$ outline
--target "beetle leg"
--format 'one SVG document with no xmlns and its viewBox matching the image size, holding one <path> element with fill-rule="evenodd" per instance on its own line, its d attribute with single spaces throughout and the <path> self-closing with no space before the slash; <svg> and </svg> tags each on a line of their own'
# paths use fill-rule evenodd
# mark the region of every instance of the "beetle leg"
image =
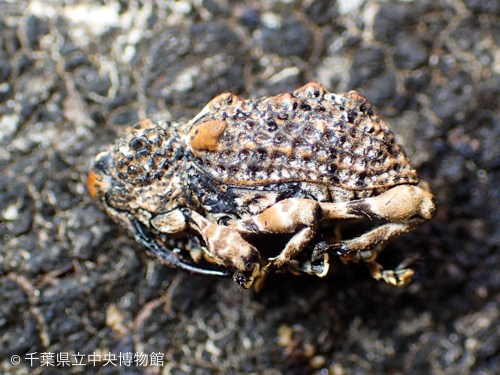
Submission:
<svg viewBox="0 0 500 375">
<path fill-rule="evenodd" d="M 291 272 L 295 274 L 307 273 L 308 274 L 313 274 L 319 277 L 323 277 L 327 275 L 330 267 L 329 262 L 329 253 L 324 253 L 321 257 L 321 262 L 318 262 L 319 258 L 314 261 L 313 260 L 309 260 L 305 262 L 300 262 L 296 260 L 292 260 L 289 262 L 288 269 Z"/>
<path fill-rule="evenodd" d="M 242 287 L 247 288 L 251 286 L 255 278 L 260 275 L 260 256 L 258 250 L 243 239 L 239 233 L 233 228 L 221 225 L 214 224 L 195 211 L 184 209 L 182 212 L 191 228 L 195 230 L 201 234 L 207 246 L 203 248 L 208 261 L 230 269 L 236 269 L 233 275 L 233 279 Z"/>
<path fill-rule="evenodd" d="M 406 284 L 413 275 L 413 271 L 405 266 L 399 267 L 395 270 L 385 270 L 375 261 L 385 242 L 392 238 L 412 230 L 420 223 L 433 217 L 435 213 L 435 204 L 433 196 L 427 191 L 416 186 L 406 185 L 401 185 L 388 190 L 382 194 L 375 197 L 340 203 L 322 203 L 323 219 L 368 218 L 388 219 L 389 223 L 381 225 L 358 237 L 332 245 L 331 249 L 336 251 L 344 260 L 363 261 L 367 263 L 374 278 L 378 280 L 382 279 L 391 284 L 400 286 Z"/>
<path fill-rule="evenodd" d="M 383 250 L 385 242 L 391 238 L 407 232 L 413 229 L 419 223 L 387 223 L 375 228 L 368 232 L 354 239 L 343 241 L 331 247 L 345 261 L 352 261 L 357 262 L 362 261 L 366 262 L 373 278 L 377 280 L 383 279 L 387 283 L 397 286 L 402 286 L 408 284 L 414 273 L 412 269 L 401 266 L 393 270 L 383 270 L 383 267 L 375 261 L 379 253 Z"/>
<path fill-rule="evenodd" d="M 413 263 L 415 259 L 411 258 L 405 260 L 398 265 L 395 270 L 384 270 L 384 267 L 377 262 L 376 261 L 377 256 L 384 248 L 384 243 L 380 243 L 371 249 L 358 251 L 357 251 L 345 257 L 341 257 L 341 260 L 345 263 L 352 261 L 356 263 L 362 261 L 366 263 L 370 271 L 372 277 L 377 280 L 384 280 L 386 283 L 397 286 L 403 286 L 409 283 L 414 275 L 414 271 L 409 267 L 411 263 Z"/>
<path fill-rule="evenodd" d="M 343 241 L 335 246 L 340 256 L 366 261 L 371 256 L 364 254 L 362 259 L 358 252 L 371 249 L 374 245 L 383 243 L 391 238 L 407 232 L 413 229 L 422 222 L 433 217 L 435 213 L 435 203 L 432 194 L 416 186 L 406 185 L 401 185 L 390 189 L 378 196 L 359 200 L 337 203 L 320 203 L 324 219 L 375 218 L 387 220 L 389 223 L 381 225 L 362 235 L 351 240 Z M 376 258 L 377 251 L 372 260 Z"/>
<path fill-rule="evenodd" d="M 291 259 L 301 252 L 304 248 L 315 236 L 318 222 L 321 218 L 321 207 L 317 202 L 312 200 L 299 198 L 289 198 L 277 203 L 260 214 L 256 215 L 244 220 L 229 222 L 228 225 L 240 233 L 245 234 L 294 234 L 280 254 L 274 258 L 270 258 L 267 267 L 271 267 L 275 269 L 281 269 L 289 264 Z M 319 272 L 323 273 L 323 269 Z"/>
<path fill-rule="evenodd" d="M 155 257 L 163 264 L 170 267 L 180 269 L 195 275 L 213 277 L 229 277 L 233 274 L 225 270 L 214 270 L 201 268 L 184 262 L 171 250 L 158 244 L 146 231 L 146 227 L 133 215 L 127 212 L 114 209 L 104 201 L 105 208 L 109 215 L 113 217 L 115 221 L 125 227 L 138 243 L 144 247 L 148 255 Z"/>
<path fill-rule="evenodd" d="M 400 185 L 390 189 L 383 193 L 374 197 L 351 201 L 338 203 L 320 203 L 323 214 L 323 219 L 375 218 L 384 219 L 396 223 L 422 222 L 433 217 L 436 210 L 435 201 L 433 195 L 427 191 L 416 186 L 408 185 Z"/>
<path fill-rule="evenodd" d="M 289 263 L 291 259 L 298 255 L 303 249 L 314 237 L 316 233 L 316 228 L 312 227 L 306 227 L 301 229 L 291 238 L 282 251 L 278 256 L 274 257 L 268 259 L 269 263 L 266 267 L 273 268 L 279 270 L 281 269 Z"/>
<path fill-rule="evenodd" d="M 164 247 L 160 247 L 156 241 L 150 239 L 145 232 L 140 222 L 136 218 L 130 217 L 130 223 L 132 228 L 131 232 L 137 242 L 141 244 L 149 254 L 159 259 L 161 263 L 170 267 L 180 269 L 199 276 L 220 277 L 229 277 L 233 274 L 224 270 L 214 270 L 197 267 L 181 261 L 172 251 Z"/>
<path fill-rule="evenodd" d="M 403 286 L 408 284 L 411 280 L 415 272 L 410 268 L 405 268 L 409 265 L 404 262 L 398 266 L 395 270 L 384 270 L 382 266 L 375 261 L 371 262 L 367 263 L 371 274 L 374 279 L 378 280 L 383 279 L 386 283 L 397 286 Z"/>
<path fill-rule="evenodd" d="M 416 227 L 417 223 L 386 223 L 375 228 L 353 239 L 342 241 L 338 244 L 332 245 L 332 250 L 336 251 L 338 255 L 347 259 L 357 261 L 362 260 L 368 262 L 375 260 L 379 251 L 370 250 L 376 245 L 382 244 L 392 238 L 400 235 L 412 230 Z"/>
</svg>

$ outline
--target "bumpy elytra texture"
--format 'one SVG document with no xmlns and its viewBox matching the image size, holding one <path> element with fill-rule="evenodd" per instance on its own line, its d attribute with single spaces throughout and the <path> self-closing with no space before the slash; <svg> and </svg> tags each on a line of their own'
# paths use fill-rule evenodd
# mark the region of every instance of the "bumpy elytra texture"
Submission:
<svg viewBox="0 0 500 375">
<path fill-rule="evenodd" d="M 410 165 L 401 147 L 396 143 L 392 133 L 361 94 L 353 91 L 345 95 L 331 94 L 318 84 L 310 84 L 292 93 L 286 93 L 270 98 L 244 100 L 229 96 L 197 120 L 191 134 L 191 149 L 200 168 L 213 178 L 223 183 L 241 185 L 262 185 L 295 181 L 304 181 L 338 186 L 348 189 L 369 189 L 393 186 L 397 184 L 414 184 L 418 182 L 417 174 Z"/>
</svg>

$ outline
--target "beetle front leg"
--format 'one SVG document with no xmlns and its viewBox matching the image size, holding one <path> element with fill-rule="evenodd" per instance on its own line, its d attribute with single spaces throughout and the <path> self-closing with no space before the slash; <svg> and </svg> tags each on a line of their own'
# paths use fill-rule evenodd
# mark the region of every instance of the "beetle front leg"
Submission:
<svg viewBox="0 0 500 375">
<path fill-rule="evenodd" d="M 213 263 L 223 266 L 227 268 L 236 270 L 233 275 L 233 279 L 241 286 L 248 289 L 252 284 L 255 278 L 258 277 L 260 270 L 260 255 L 257 249 L 244 240 L 238 232 L 232 228 L 212 223 L 197 212 L 185 209 L 182 212 L 191 228 L 195 230 L 201 234 L 207 246 L 204 250 L 207 260 Z"/>
<path fill-rule="evenodd" d="M 143 226 L 137 219 L 130 217 L 131 230 L 130 231 L 137 242 L 143 246 L 148 254 L 157 258 L 161 263 L 170 267 L 180 269 L 195 275 L 213 277 L 230 277 L 231 275 L 228 271 L 207 269 L 202 268 L 183 262 L 170 250 L 160 245 L 155 241 L 149 238 L 143 229 Z"/>
</svg>

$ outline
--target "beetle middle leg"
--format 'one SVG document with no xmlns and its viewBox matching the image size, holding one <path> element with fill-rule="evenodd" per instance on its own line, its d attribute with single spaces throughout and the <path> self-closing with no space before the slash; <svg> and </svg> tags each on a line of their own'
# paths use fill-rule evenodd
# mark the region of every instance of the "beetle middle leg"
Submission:
<svg viewBox="0 0 500 375">
<path fill-rule="evenodd" d="M 260 214 L 256 215 L 244 220 L 229 222 L 228 225 L 240 233 L 245 234 L 294 234 L 278 256 L 269 259 L 268 267 L 276 269 L 281 269 L 287 266 L 293 258 L 299 254 L 309 242 L 313 239 L 316 234 L 318 223 L 322 216 L 321 208 L 318 202 L 312 200 L 300 198 L 289 198 L 277 203 Z"/>
</svg>

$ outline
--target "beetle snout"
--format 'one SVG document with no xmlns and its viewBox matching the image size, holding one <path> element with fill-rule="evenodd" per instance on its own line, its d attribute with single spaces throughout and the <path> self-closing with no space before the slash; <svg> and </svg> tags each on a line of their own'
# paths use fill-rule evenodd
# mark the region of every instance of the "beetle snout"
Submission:
<svg viewBox="0 0 500 375">
<path fill-rule="evenodd" d="M 98 200 L 102 200 L 106 192 L 109 191 L 112 185 L 111 178 L 108 172 L 108 166 L 109 160 L 111 156 L 108 152 L 102 152 L 96 156 L 93 166 L 89 172 L 88 177 L 87 186 L 90 194 L 93 198 Z"/>
</svg>

